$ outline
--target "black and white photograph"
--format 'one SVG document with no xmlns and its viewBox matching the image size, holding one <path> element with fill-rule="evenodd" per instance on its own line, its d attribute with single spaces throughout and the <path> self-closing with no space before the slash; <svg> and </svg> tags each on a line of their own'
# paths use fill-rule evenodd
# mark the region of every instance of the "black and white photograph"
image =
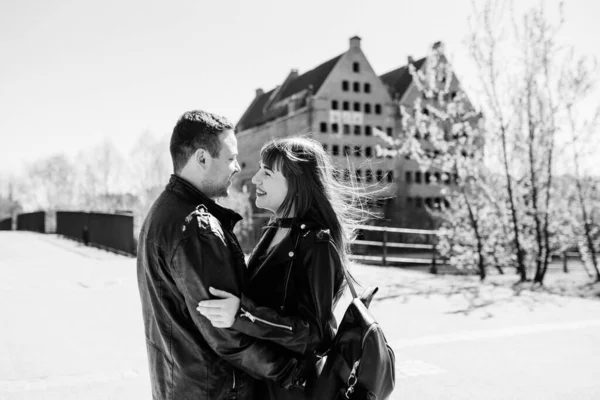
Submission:
<svg viewBox="0 0 600 400">
<path fill-rule="evenodd" d="M 284 1 L 0 0 L 0 400 L 600 400 L 600 33 L 600 3 L 581 0 L 376 0 Z"/>
</svg>

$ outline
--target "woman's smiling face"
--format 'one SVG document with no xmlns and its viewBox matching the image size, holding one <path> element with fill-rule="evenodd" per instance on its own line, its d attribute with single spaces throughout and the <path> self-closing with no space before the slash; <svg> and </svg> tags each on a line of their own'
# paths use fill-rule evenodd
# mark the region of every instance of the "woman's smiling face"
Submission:
<svg viewBox="0 0 600 400">
<path fill-rule="evenodd" d="M 256 206 L 260 208 L 270 210 L 275 214 L 284 201 L 288 192 L 288 182 L 279 169 L 274 165 L 272 169 L 264 165 L 261 160 L 259 170 L 252 179 L 252 183 L 256 185 Z M 280 216 L 284 218 L 288 216 Z"/>
</svg>

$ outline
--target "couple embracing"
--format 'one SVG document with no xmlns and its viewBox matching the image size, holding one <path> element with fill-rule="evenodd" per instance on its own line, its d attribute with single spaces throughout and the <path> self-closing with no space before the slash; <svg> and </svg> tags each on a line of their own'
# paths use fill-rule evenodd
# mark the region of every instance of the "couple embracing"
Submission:
<svg viewBox="0 0 600 400">
<path fill-rule="evenodd" d="M 242 216 L 217 204 L 216 199 L 226 196 L 234 175 L 239 171 L 237 142 L 233 126 L 226 118 L 202 111 L 189 111 L 181 117 L 174 128 L 170 143 L 174 172 L 164 190 L 152 206 L 145 220 L 139 237 L 137 274 L 142 306 L 153 399 L 168 400 L 205 399 L 301 399 L 320 398 L 310 390 L 322 363 L 322 356 L 330 346 L 335 335 L 336 323 L 333 310 L 343 291 L 348 246 L 352 233 L 351 227 L 361 211 L 353 205 L 354 190 L 336 179 L 332 163 L 319 142 L 308 138 L 292 137 L 268 141 L 259 154 L 260 168 L 251 181 L 256 187 L 256 206 L 274 213 L 247 264 L 233 229 Z"/>
</svg>

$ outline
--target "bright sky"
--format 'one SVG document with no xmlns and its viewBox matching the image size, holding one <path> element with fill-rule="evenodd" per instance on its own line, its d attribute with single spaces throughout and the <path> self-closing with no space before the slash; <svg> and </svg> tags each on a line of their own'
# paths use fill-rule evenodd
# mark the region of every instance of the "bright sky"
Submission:
<svg viewBox="0 0 600 400">
<path fill-rule="evenodd" d="M 179 116 L 186 110 L 198 108 L 226 115 L 236 123 L 252 100 L 258 87 L 268 90 L 281 83 L 292 67 L 301 73 L 347 50 L 349 37 L 359 35 L 362 39 L 362 48 L 377 73 L 381 74 L 406 63 L 407 56 L 423 57 L 434 41 L 443 40 L 458 77 L 468 85 L 472 69 L 463 41 L 468 30 L 466 18 L 471 9 L 471 0 L 393 0 L 387 1 L 327 0 L 292 2 L 260 0 L 247 1 L 155 0 L 0 0 L 0 173 L 14 173 L 27 161 L 58 152 L 74 154 L 109 137 L 126 153 L 138 135 L 146 130 L 158 135 L 169 134 Z M 582 0 L 566 1 L 567 26 L 565 31 L 580 50 L 600 58 L 598 14 L 600 3 Z"/>
</svg>

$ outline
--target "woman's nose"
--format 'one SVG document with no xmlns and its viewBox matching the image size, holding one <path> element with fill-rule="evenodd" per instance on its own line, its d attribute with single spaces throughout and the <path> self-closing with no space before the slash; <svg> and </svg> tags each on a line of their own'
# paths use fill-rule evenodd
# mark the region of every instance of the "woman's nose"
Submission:
<svg viewBox="0 0 600 400">
<path fill-rule="evenodd" d="M 251 182 L 256 185 L 258 184 L 258 179 L 259 181 L 258 176 L 260 171 L 258 172 L 252 177 Z"/>
</svg>

